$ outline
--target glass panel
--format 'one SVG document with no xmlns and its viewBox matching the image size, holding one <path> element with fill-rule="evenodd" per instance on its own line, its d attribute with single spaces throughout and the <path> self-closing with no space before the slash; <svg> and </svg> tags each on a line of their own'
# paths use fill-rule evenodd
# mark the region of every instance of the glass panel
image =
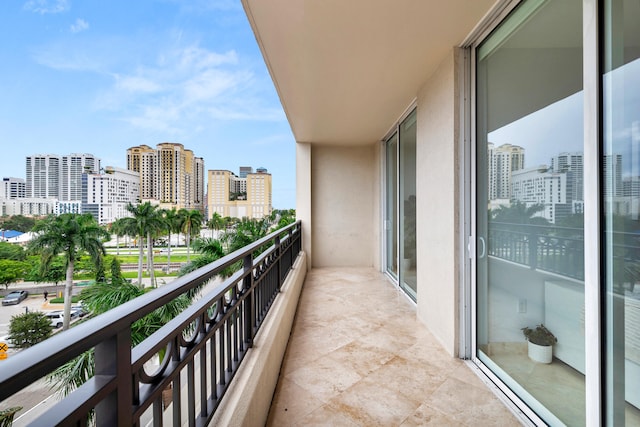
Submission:
<svg viewBox="0 0 640 427">
<path fill-rule="evenodd" d="M 605 73 L 603 77 L 604 123 L 604 154 L 601 166 L 603 179 L 605 223 L 604 237 L 606 302 L 605 309 L 606 318 L 605 387 L 607 425 L 625 426 L 640 426 L 640 221 L 640 25 L 640 3 L 636 0 L 617 1 L 607 0 L 605 10 Z"/>
<path fill-rule="evenodd" d="M 397 132 L 386 143 L 386 216 L 385 221 L 386 243 L 386 266 L 387 270 L 396 280 L 398 276 L 398 222 L 397 215 L 398 199 L 397 195 L 398 189 L 398 178 L 397 174 L 398 168 L 398 155 Z"/>
<path fill-rule="evenodd" d="M 399 135 L 400 157 L 400 217 L 401 221 L 400 228 L 401 242 L 401 257 L 402 261 L 401 268 L 400 285 L 415 301 L 417 292 L 416 269 L 416 112 L 415 110 L 400 124 Z"/>
<path fill-rule="evenodd" d="M 524 0 L 477 50 L 477 175 L 476 179 L 477 259 L 476 353 L 479 360 L 490 369 L 535 412 L 549 424 L 585 425 L 584 355 L 583 134 L 582 56 L 582 0 L 546 1 Z M 546 329 L 558 340 L 551 348 L 536 348 L 532 342 L 551 343 L 554 337 L 543 340 Z M 528 343 L 525 339 L 523 328 L 532 328 Z"/>
</svg>

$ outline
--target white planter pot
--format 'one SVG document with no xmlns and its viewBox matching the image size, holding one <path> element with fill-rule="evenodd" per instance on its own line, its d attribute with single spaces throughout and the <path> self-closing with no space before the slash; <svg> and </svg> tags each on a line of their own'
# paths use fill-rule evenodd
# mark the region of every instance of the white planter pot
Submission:
<svg viewBox="0 0 640 427">
<path fill-rule="evenodd" d="M 551 363 L 553 354 L 553 346 L 544 346 L 538 345 L 528 341 L 528 356 L 533 360 L 540 363 Z"/>
</svg>

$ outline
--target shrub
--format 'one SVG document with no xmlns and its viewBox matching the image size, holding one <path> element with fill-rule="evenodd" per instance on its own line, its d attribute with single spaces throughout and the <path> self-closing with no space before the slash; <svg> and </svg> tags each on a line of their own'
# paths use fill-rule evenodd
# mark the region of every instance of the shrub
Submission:
<svg viewBox="0 0 640 427">
<path fill-rule="evenodd" d="M 50 337 L 52 333 L 52 327 L 49 319 L 44 313 L 36 311 L 33 311 L 13 316 L 10 322 L 10 329 L 9 333 L 13 342 L 16 347 L 23 348 L 29 347 L 38 343 Z"/>
<path fill-rule="evenodd" d="M 545 346 L 549 346 L 557 343 L 557 338 L 542 324 L 535 326 L 535 329 L 527 327 L 522 328 L 523 333 L 526 339 L 531 342 L 538 345 Z"/>
</svg>

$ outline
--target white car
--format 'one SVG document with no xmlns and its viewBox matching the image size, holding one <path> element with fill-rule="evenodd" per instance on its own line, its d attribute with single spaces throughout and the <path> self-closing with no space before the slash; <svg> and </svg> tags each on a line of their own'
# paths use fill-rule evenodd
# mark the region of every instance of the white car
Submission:
<svg viewBox="0 0 640 427">
<path fill-rule="evenodd" d="M 0 336 L 0 343 L 3 343 L 8 344 L 6 345 L 10 348 L 16 347 L 15 346 L 10 336 L 8 335 L 4 335 L 6 336 Z"/>
<path fill-rule="evenodd" d="M 64 321 L 64 312 L 61 310 L 57 310 L 45 314 L 50 320 L 52 328 L 62 328 Z M 81 316 L 80 315 L 79 311 L 72 310 L 70 316 L 71 321 Z"/>
</svg>

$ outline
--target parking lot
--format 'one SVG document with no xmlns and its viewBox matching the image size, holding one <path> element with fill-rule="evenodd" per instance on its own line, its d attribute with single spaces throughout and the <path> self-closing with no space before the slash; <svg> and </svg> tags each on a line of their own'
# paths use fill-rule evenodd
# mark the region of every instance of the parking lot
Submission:
<svg viewBox="0 0 640 427">
<path fill-rule="evenodd" d="M 41 294 L 34 295 L 30 295 L 28 298 L 16 305 L 4 306 L 0 305 L 0 337 L 8 336 L 11 317 L 20 314 L 25 313 L 27 309 L 30 311 L 37 311 L 48 312 L 56 310 L 60 310 L 63 308 L 62 304 L 50 304 L 46 302 Z M 9 356 L 17 350 L 10 347 L 8 352 Z"/>
</svg>

